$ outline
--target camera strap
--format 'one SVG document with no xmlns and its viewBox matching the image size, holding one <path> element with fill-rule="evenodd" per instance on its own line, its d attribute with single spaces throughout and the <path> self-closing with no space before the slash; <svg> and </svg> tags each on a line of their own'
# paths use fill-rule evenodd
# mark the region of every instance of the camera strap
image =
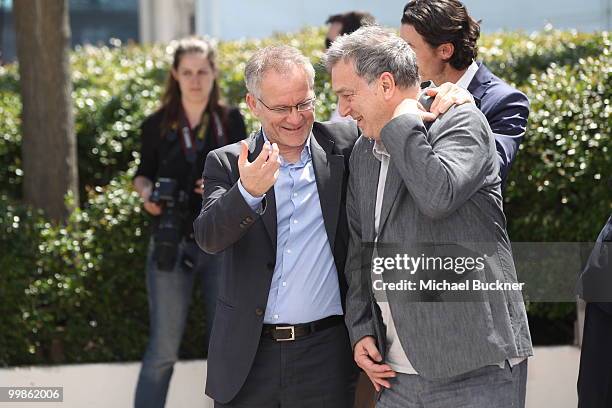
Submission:
<svg viewBox="0 0 612 408">
<path fill-rule="evenodd" d="M 181 110 L 181 114 L 179 138 L 180 145 L 184 155 L 188 163 L 192 164 L 196 161 L 198 149 L 198 141 L 200 142 L 199 144 L 203 146 L 203 136 L 200 140 L 191 127 L 190 127 L 185 114 Z M 203 133 L 204 123 L 201 123 L 198 133 Z"/>
<path fill-rule="evenodd" d="M 230 141 L 228 141 L 225 133 L 223 127 L 222 122 L 217 112 L 213 112 L 212 115 L 214 128 L 215 138 L 216 136 L 217 147 L 221 147 L 226 145 Z"/>
<path fill-rule="evenodd" d="M 180 123 L 180 133 L 179 137 L 181 147 L 187 161 L 192 164 L 196 161 L 198 152 L 203 151 L 206 133 L 209 126 L 209 120 L 212 116 L 211 130 L 214 134 L 216 145 L 219 147 L 226 145 L 225 135 L 220 117 L 217 112 L 213 112 L 209 116 L 209 112 L 204 110 L 197 132 L 191 128 L 183 110 L 181 108 Z"/>
</svg>

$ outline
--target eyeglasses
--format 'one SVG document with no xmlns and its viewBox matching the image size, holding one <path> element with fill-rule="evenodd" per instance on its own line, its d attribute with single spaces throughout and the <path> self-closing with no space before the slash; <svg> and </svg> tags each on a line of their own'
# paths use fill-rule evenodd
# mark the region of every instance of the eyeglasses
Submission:
<svg viewBox="0 0 612 408">
<path fill-rule="evenodd" d="M 260 102 L 269 110 L 280 115 L 290 115 L 294 107 L 298 112 L 303 112 L 313 110 L 315 105 L 316 97 L 310 99 L 295 105 L 288 106 L 270 107 L 265 104 L 260 98 L 256 98 Z"/>
</svg>

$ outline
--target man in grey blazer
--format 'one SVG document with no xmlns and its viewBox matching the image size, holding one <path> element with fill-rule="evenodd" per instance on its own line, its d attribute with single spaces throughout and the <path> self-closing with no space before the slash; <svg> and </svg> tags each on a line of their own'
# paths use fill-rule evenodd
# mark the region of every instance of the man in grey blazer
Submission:
<svg viewBox="0 0 612 408">
<path fill-rule="evenodd" d="M 366 27 L 335 41 L 326 54 L 326 65 L 332 76 L 332 87 L 338 95 L 340 114 L 354 117 L 363 134 L 355 145 L 350 159 L 347 209 L 350 237 L 345 273 L 349 284 L 345 317 L 356 363 L 365 371 L 380 394 L 377 407 L 440 407 L 459 406 L 504 408 L 524 405 L 527 357 L 533 353 L 523 300 L 517 281 L 502 207 L 501 182 L 494 138 L 485 117 L 474 104 L 454 106 L 428 126 L 424 125 L 417 101 L 420 81 L 414 53 L 401 38 L 379 27 Z M 401 260 L 409 257 L 423 261 L 447 254 L 458 265 L 457 251 L 475 258 L 477 263 L 461 270 L 420 269 L 419 274 L 401 273 Z M 397 277 L 413 277 L 413 284 L 435 279 L 456 288 L 476 281 L 489 290 L 456 290 L 445 286 L 440 290 L 400 288 L 405 280 Z"/>
</svg>

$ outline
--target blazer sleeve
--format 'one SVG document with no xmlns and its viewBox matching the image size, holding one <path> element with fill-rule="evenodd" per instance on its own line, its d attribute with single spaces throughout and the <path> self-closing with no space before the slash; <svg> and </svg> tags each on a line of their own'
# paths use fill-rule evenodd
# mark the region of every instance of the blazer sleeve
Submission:
<svg viewBox="0 0 612 408">
<path fill-rule="evenodd" d="M 361 216 L 359 206 L 359 195 L 357 190 L 359 184 L 357 162 L 355 151 L 359 151 L 359 139 L 349 160 L 350 174 L 348 184 L 346 205 L 349 235 L 345 275 L 348 287 L 346 298 L 346 305 L 345 320 L 348 330 L 350 340 L 353 347 L 361 339 L 366 336 L 376 337 L 372 312 L 369 285 L 369 270 L 363 268 L 361 262 L 363 257 L 362 250 Z"/>
<path fill-rule="evenodd" d="M 143 176 L 152 181 L 155 180 L 159 165 L 158 160 L 158 148 L 160 137 L 160 124 L 156 117 L 157 115 L 147 117 L 140 127 L 141 144 L 140 153 L 140 162 L 136 171 L 134 178 L 138 176 Z"/>
<path fill-rule="evenodd" d="M 214 254 L 222 251 L 234 244 L 244 235 L 259 216 L 246 202 L 239 190 L 237 182 L 232 175 L 230 160 L 237 162 L 237 156 L 226 153 L 218 153 L 218 150 L 213 150 L 208 154 L 205 164 L 203 175 L 204 182 L 203 205 L 200 213 L 194 222 L 194 233 L 197 244 L 207 253 Z"/>
<path fill-rule="evenodd" d="M 392 120 L 382 129 L 381 137 L 385 147 L 391 156 L 391 165 L 395 166 L 419 209 L 422 213 L 434 219 L 447 217 L 473 196 L 484 184 L 487 177 L 492 172 L 491 161 L 486 159 L 492 152 L 492 139 L 484 117 L 470 105 L 453 106 L 445 115 L 451 115 L 437 120 L 444 120 L 437 129 L 435 137 L 429 137 L 421 119 L 416 115 L 408 114 L 402 115 Z"/>
<path fill-rule="evenodd" d="M 526 131 L 527 123 L 529 112 L 529 103 L 527 97 L 522 93 L 514 89 L 502 95 L 489 110 L 486 115 L 488 121 L 495 138 L 496 145 L 500 166 L 500 175 L 504 184 L 507 177 L 513 161 L 515 158 Z"/>
</svg>

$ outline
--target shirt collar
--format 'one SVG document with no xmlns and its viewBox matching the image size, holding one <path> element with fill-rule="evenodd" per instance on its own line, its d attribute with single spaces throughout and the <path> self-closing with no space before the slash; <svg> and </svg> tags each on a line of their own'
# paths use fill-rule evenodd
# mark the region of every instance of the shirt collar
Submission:
<svg viewBox="0 0 612 408">
<path fill-rule="evenodd" d="M 381 140 L 377 140 L 374 142 L 374 146 L 372 152 L 375 158 L 380 161 L 382 162 L 383 156 L 390 158 L 390 156 L 384 145 Z"/>
<path fill-rule="evenodd" d="M 476 62 L 473 61 L 461 77 L 457 82 L 456 84 L 460 87 L 466 90 L 473 79 L 479 67 L 478 66 Z"/>
<path fill-rule="evenodd" d="M 300 161 L 293 164 L 297 164 L 301 163 L 304 164 L 308 162 L 311 158 L 311 150 L 310 143 L 312 135 L 312 130 L 307 138 L 306 143 L 301 153 Z M 285 161 L 283 157 L 280 155 L 281 162 L 281 166 L 286 166 L 292 164 Z M 262 126 L 262 134 L 264 139 L 264 143 L 269 141 L 265 133 L 265 131 Z"/>
</svg>

